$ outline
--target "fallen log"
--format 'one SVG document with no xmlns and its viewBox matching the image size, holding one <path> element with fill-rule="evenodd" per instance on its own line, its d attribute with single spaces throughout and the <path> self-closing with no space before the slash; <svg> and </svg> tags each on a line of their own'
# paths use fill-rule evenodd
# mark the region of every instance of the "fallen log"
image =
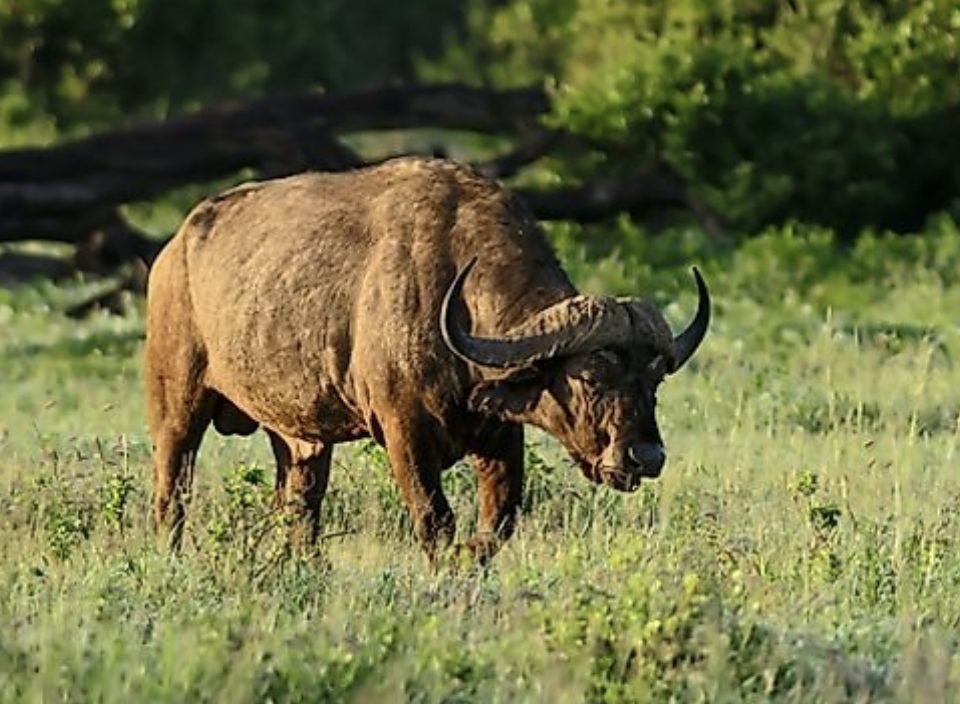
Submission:
<svg viewBox="0 0 960 704">
<path fill-rule="evenodd" d="M 393 86 L 341 94 L 309 93 L 269 97 L 210 108 L 157 123 L 122 128 L 57 145 L 0 151 L 0 243 L 40 239 L 75 244 L 74 264 L 78 270 L 103 274 L 137 259 L 149 265 L 161 244 L 132 230 L 117 213 L 123 204 L 153 199 L 181 186 L 234 177 L 251 170 L 261 177 L 274 177 L 306 170 L 338 171 L 363 165 L 364 160 L 340 140 L 340 136 L 363 131 L 436 128 L 505 135 L 514 138 L 514 147 L 499 157 L 476 166 L 493 178 L 508 178 L 557 149 L 588 149 L 569 136 L 543 127 L 539 121 L 549 108 L 548 98 L 540 87 L 500 91 L 458 85 Z M 518 190 L 538 219 L 594 222 L 622 212 L 643 215 L 659 208 L 683 208 L 694 211 L 709 227 L 713 217 L 687 190 L 681 180 L 665 172 L 655 170 L 553 191 Z"/>
<path fill-rule="evenodd" d="M 312 94 L 265 98 L 235 105 L 212 108 L 159 123 L 121 129 L 50 147 L 0 151 L 0 212 L 6 217 L 17 214 L 69 212 L 153 198 L 175 187 L 225 177 L 247 167 L 275 174 L 307 170 L 340 170 L 358 165 L 362 161 L 334 137 L 359 131 L 391 129 L 434 128 L 510 133 L 533 126 L 548 106 L 545 95 L 538 89 L 498 91 L 448 85 L 396 87 L 338 95 Z"/>
</svg>

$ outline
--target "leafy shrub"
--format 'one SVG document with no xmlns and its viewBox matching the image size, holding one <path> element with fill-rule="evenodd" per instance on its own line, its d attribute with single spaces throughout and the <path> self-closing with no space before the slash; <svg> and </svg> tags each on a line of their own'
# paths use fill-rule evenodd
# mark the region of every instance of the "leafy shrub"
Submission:
<svg viewBox="0 0 960 704">
<path fill-rule="evenodd" d="M 600 154 L 595 159 L 562 161 L 551 168 L 562 178 L 575 179 L 593 171 L 635 170 L 638 164 L 662 163 L 687 178 L 696 191 L 741 231 L 755 232 L 767 224 L 796 219 L 830 226 L 847 239 L 867 225 L 903 230 L 919 228 L 930 213 L 956 206 L 960 169 L 953 155 L 959 140 L 951 124 L 960 96 L 960 58 L 955 40 L 960 14 L 953 0 L 854 2 L 807 0 L 798 3 L 683 0 L 605 0 L 601 2 L 517 0 L 501 5 L 477 5 L 473 13 L 474 41 L 450 48 L 451 74 L 466 71 L 469 55 L 486 81 L 518 83 L 547 79 L 556 100 L 550 125 L 583 136 Z"/>
</svg>

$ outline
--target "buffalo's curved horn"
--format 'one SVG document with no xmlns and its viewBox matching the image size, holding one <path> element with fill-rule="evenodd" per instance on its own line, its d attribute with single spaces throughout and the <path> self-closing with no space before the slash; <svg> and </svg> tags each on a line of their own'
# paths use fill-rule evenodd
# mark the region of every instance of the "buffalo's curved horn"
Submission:
<svg viewBox="0 0 960 704">
<path fill-rule="evenodd" d="M 706 335 L 711 315 L 711 303 L 708 288 L 698 269 L 693 267 L 693 272 L 698 290 L 698 307 L 695 316 L 685 330 L 674 338 L 674 356 L 675 362 L 673 372 L 679 370 L 694 354 Z"/>
<path fill-rule="evenodd" d="M 581 347 L 608 335 L 623 335 L 611 317 L 611 311 L 601 302 L 585 297 L 566 299 L 545 310 L 511 335 L 498 338 L 473 336 L 460 326 L 455 312 L 465 281 L 477 262 L 475 257 L 456 277 L 446 292 L 441 308 L 440 323 L 442 336 L 449 349 L 464 360 L 482 366 L 505 369 L 548 359 Z M 629 322 L 625 313 L 621 324 Z"/>
</svg>

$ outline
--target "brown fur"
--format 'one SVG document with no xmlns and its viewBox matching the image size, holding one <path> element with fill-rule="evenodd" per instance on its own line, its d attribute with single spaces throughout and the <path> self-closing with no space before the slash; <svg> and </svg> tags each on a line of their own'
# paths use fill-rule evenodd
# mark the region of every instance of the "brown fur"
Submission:
<svg viewBox="0 0 960 704">
<path fill-rule="evenodd" d="M 440 472 L 465 454 L 473 454 L 480 493 L 480 534 L 467 543 L 481 558 L 489 558 L 514 528 L 522 487 L 522 423 L 535 424 L 558 436 L 592 479 L 632 490 L 640 479 L 624 471 L 626 449 L 637 442 L 660 443 L 653 415 L 653 394 L 660 379 L 649 378 L 648 363 L 662 351 L 665 324 L 656 312 L 628 341 L 622 334 L 601 348 L 503 373 L 466 364 L 447 349 L 439 333 L 438 317 L 444 293 L 458 271 L 476 256 L 479 261 L 463 291 L 471 330 L 478 335 L 498 335 L 522 329 L 543 312 L 577 295 L 535 223 L 507 192 L 462 166 L 439 160 L 400 159 L 348 174 L 309 174 L 243 186 L 200 204 L 157 259 L 149 281 L 146 357 L 147 410 L 155 449 L 155 520 L 173 545 L 179 544 L 196 453 L 205 429 L 212 420 L 219 432 L 249 434 L 259 425 L 268 431 L 278 464 L 278 496 L 292 512 L 307 519 L 306 536 L 314 538 L 334 444 L 368 436 L 383 444 L 420 538 L 430 556 L 454 537 L 454 518 L 441 489 Z M 602 300 L 624 322 L 651 316 L 646 307 Z"/>
</svg>

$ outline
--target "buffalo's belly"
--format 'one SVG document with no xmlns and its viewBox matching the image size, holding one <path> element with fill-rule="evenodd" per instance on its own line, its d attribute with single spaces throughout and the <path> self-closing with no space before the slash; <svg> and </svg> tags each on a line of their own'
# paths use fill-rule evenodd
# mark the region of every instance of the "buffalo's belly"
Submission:
<svg viewBox="0 0 960 704">
<path fill-rule="evenodd" d="M 219 392 L 259 424 L 288 436 L 310 441 L 339 442 L 365 437 L 368 433 L 363 417 L 349 407 L 339 389 L 329 382 L 306 376 L 295 376 L 277 369 L 275 374 L 261 366 L 256 376 L 245 374 L 242 370 L 213 367 L 212 386 Z"/>
</svg>

